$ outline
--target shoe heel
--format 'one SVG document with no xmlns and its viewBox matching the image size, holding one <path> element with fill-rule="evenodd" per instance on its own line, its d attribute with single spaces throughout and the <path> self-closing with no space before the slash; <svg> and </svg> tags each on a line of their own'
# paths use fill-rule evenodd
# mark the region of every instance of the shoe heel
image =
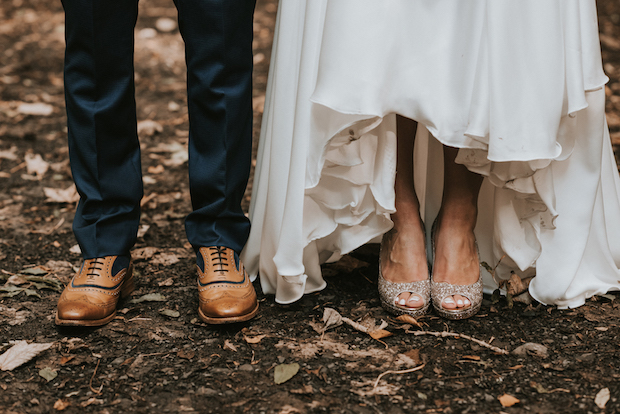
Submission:
<svg viewBox="0 0 620 414">
<path fill-rule="evenodd" d="M 121 298 L 125 298 L 131 294 L 135 289 L 135 281 L 133 275 L 133 268 L 131 264 L 129 270 L 128 268 L 128 273 L 127 278 L 124 282 L 122 287 L 121 288 L 120 296 Z"/>
</svg>

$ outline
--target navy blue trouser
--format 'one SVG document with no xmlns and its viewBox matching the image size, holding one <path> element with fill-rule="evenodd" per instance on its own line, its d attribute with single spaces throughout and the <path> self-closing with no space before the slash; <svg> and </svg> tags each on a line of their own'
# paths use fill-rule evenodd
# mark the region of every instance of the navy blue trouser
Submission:
<svg viewBox="0 0 620 414">
<path fill-rule="evenodd" d="M 134 31 L 138 10 L 138 0 L 62 0 L 66 18 L 65 86 L 71 166 L 75 182 L 81 197 L 72 227 L 85 258 L 127 254 L 135 242 L 140 215 L 140 203 L 143 193 L 139 145 L 137 136 L 133 61 Z M 255 0 L 174 0 L 179 16 L 179 28 L 186 45 L 188 106 L 190 123 L 189 154 L 189 177 L 193 211 L 186 219 L 186 230 L 189 241 L 195 247 L 216 245 L 229 247 L 240 253 L 247 239 L 250 225 L 240 206 L 248 179 L 251 159 L 252 108 L 251 104 L 252 40 L 252 23 Z"/>
</svg>

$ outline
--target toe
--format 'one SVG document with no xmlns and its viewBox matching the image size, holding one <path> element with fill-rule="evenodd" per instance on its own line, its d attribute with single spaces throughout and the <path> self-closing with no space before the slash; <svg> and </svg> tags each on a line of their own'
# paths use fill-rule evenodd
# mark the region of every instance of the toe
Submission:
<svg viewBox="0 0 620 414">
<path fill-rule="evenodd" d="M 465 297 L 460 295 L 454 295 L 453 297 L 456 304 L 456 308 L 460 309 L 467 308 L 471 303 L 468 298 Z"/>
<path fill-rule="evenodd" d="M 419 295 L 415 294 L 410 294 L 409 298 L 406 304 L 407 307 L 412 308 L 421 308 L 424 304 L 424 303 L 422 299 Z"/>
<path fill-rule="evenodd" d="M 452 296 L 448 296 L 443 300 L 442 305 L 445 309 L 455 309 L 457 306 L 455 301 L 453 297 Z"/>
<path fill-rule="evenodd" d="M 415 309 L 420 308 L 424 305 L 424 301 L 422 299 L 418 294 L 407 292 L 403 292 L 396 297 L 395 302 L 398 306 Z"/>
</svg>

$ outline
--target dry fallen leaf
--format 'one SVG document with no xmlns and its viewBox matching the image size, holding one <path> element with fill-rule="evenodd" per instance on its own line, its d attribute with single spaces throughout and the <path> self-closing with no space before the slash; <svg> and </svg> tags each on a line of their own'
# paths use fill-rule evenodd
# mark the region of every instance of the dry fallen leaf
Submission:
<svg viewBox="0 0 620 414">
<path fill-rule="evenodd" d="M 51 381 L 56 378 L 58 375 L 58 371 L 49 367 L 45 367 L 39 371 L 39 376 L 40 376 L 48 381 L 47 382 Z"/>
<path fill-rule="evenodd" d="M 336 326 L 342 325 L 342 318 L 340 314 L 334 309 L 326 307 L 324 310 L 324 314 L 322 320 L 324 323 L 323 332 L 324 332 L 333 327 L 338 327 Z"/>
<path fill-rule="evenodd" d="M 51 105 L 44 103 L 22 103 L 17 107 L 17 112 L 25 115 L 48 116 L 53 113 L 54 107 Z"/>
<path fill-rule="evenodd" d="M 507 293 L 513 296 L 519 295 L 525 291 L 528 287 L 518 275 L 514 273 L 512 273 L 509 280 L 507 282 Z"/>
<path fill-rule="evenodd" d="M 163 165 L 160 164 L 156 166 L 149 166 L 147 170 L 149 174 L 160 174 L 164 172 L 164 170 L 165 170 Z"/>
<path fill-rule="evenodd" d="M 610 392 L 609 388 L 602 388 L 597 394 L 595 398 L 595 403 L 600 409 L 604 409 L 606 405 L 610 398 Z"/>
<path fill-rule="evenodd" d="M 144 120 L 137 123 L 137 129 L 138 135 L 143 136 L 143 135 L 150 136 L 163 132 L 163 128 L 161 124 L 155 121 L 151 120 Z"/>
<path fill-rule="evenodd" d="M 231 341 L 227 339 L 224 344 L 223 349 L 227 349 L 233 351 L 233 352 L 237 352 L 237 348 Z"/>
<path fill-rule="evenodd" d="M 503 407 L 510 407 L 520 402 L 520 400 L 510 395 L 506 394 L 505 394 L 497 398 Z"/>
<path fill-rule="evenodd" d="M 98 399 L 94 397 L 92 397 L 87 400 L 79 404 L 81 405 L 79 406 L 86 407 L 93 404 L 102 405 L 104 404 L 104 400 L 102 399 Z"/>
<path fill-rule="evenodd" d="M 25 159 L 27 171 L 28 175 L 29 174 L 37 176 L 40 180 L 47 171 L 48 171 L 49 167 L 49 163 L 44 160 L 40 154 L 33 154 L 29 153 L 25 155 Z"/>
<path fill-rule="evenodd" d="M 66 408 L 70 406 L 70 402 L 67 400 L 58 399 L 54 404 L 53 408 L 58 411 L 62 411 L 66 409 Z"/>
<path fill-rule="evenodd" d="M 45 203 L 68 203 L 72 204 L 78 201 L 80 197 L 78 193 L 74 184 L 69 187 L 65 189 L 49 188 L 44 188 L 44 193 L 46 197 Z"/>
<path fill-rule="evenodd" d="M 0 369 L 3 371 L 10 371 L 23 364 L 29 361 L 40 353 L 50 348 L 54 343 L 37 343 L 29 344 L 25 341 L 19 341 L 8 350 L 0 356 Z"/>
<path fill-rule="evenodd" d="M 274 374 L 274 382 L 277 384 L 281 384 L 289 380 L 298 373 L 300 366 L 296 362 L 291 364 L 281 364 L 275 367 Z"/>
<path fill-rule="evenodd" d="M 259 343 L 262 339 L 266 337 L 268 335 L 263 334 L 262 335 L 258 335 L 253 337 L 249 337 L 244 335 L 244 340 L 249 344 L 255 344 Z"/>
<path fill-rule="evenodd" d="M 6 150 L 0 150 L 0 159 L 16 160 L 17 158 L 17 147 L 13 145 L 10 149 Z"/>
<path fill-rule="evenodd" d="M 174 278 L 171 277 L 163 281 L 158 283 L 158 286 L 172 286 L 174 283 Z"/>
<path fill-rule="evenodd" d="M 397 317 L 396 320 L 422 328 L 422 325 L 413 317 L 410 315 L 404 314 Z"/>
<path fill-rule="evenodd" d="M 151 302 L 161 302 L 166 301 L 166 297 L 164 295 L 157 293 L 152 293 L 141 296 L 140 298 L 132 299 L 129 303 Z"/>
<path fill-rule="evenodd" d="M 548 348 L 541 344 L 528 342 L 514 349 L 512 352 L 514 355 L 523 356 L 534 356 L 542 358 L 548 358 Z"/>
<path fill-rule="evenodd" d="M 177 357 L 185 359 L 190 360 L 195 356 L 195 352 L 190 350 L 181 350 L 177 352 Z"/>
<path fill-rule="evenodd" d="M 179 312 L 175 310 L 166 309 L 163 309 L 159 310 L 159 313 L 165 316 L 176 318 L 180 317 L 180 312 Z"/>
<path fill-rule="evenodd" d="M 371 332 L 369 332 L 369 334 L 372 338 L 377 340 L 383 338 L 387 337 L 392 335 L 392 333 L 386 330 L 382 329 L 378 329 Z"/>
</svg>

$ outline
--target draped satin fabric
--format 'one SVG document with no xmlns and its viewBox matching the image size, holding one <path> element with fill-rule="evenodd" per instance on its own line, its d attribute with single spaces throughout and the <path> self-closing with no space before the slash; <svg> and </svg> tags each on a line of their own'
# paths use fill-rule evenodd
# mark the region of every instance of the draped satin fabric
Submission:
<svg viewBox="0 0 620 414">
<path fill-rule="evenodd" d="M 253 276 L 259 275 L 264 293 L 274 294 L 278 303 L 290 303 L 325 286 L 319 264 L 335 260 L 365 243 L 377 240 L 393 226 L 389 217 L 394 210 L 394 182 L 396 163 L 396 113 L 419 122 L 414 151 L 414 181 L 428 230 L 440 206 L 443 181 L 442 144 L 460 148 L 457 161 L 485 177 L 479 200 L 479 216 L 476 233 L 482 261 L 497 267 L 495 278 L 508 278 L 512 272 L 524 277 L 536 275 L 529 288 L 533 297 L 543 303 L 566 307 L 581 306 L 586 298 L 620 288 L 620 180 L 613 156 L 604 110 L 604 85 L 608 80 L 602 69 L 595 0 L 433 0 L 281 0 L 278 17 L 250 213 L 253 227 L 242 259 Z M 498 285 L 486 271 L 483 275 L 486 291 L 492 291 Z"/>
</svg>

